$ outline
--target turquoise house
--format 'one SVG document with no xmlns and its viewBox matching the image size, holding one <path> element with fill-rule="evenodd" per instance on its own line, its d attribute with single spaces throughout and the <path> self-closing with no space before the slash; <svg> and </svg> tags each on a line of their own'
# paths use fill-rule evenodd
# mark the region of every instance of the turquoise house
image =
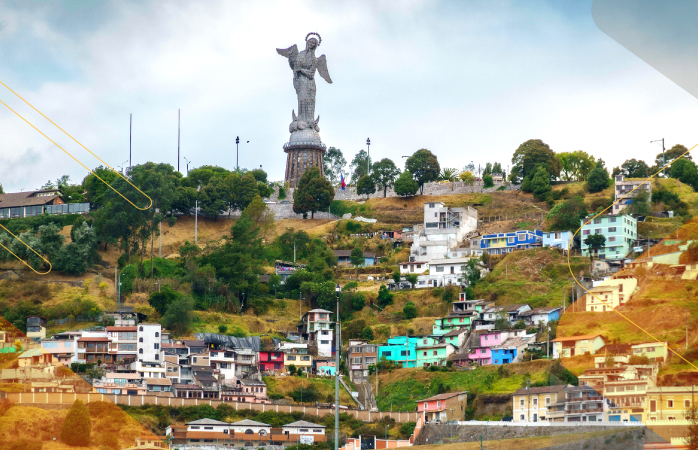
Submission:
<svg viewBox="0 0 698 450">
<path fill-rule="evenodd" d="M 455 352 L 456 347 L 451 344 L 440 344 L 424 345 L 420 343 L 416 348 L 417 354 L 417 359 L 416 361 L 417 367 L 422 367 L 434 365 L 445 365 L 449 356 Z"/>
<path fill-rule="evenodd" d="M 435 319 L 435 323 L 433 327 L 433 334 L 439 336 L 443 335 L 453 330 L 464 328 L 469 328 L 471 323 L 471 317 L 478 317 L 476 316 L 460 316 L 450 315 L 445 317 Z"/>
<path fill-rule="evenodd" d="M 389 338 L 387 344 L 379 346 L 378 351 L 378 358 L 381 359 L 384 357 L 389 361 L 393 361 L 399 364 L 404 368 L 413 368 L 417 367 L 416 362 L 416 348 L 417 344 L 420 339 L 415 337 L 398 336 L 396 337 Z"/>
</svg>

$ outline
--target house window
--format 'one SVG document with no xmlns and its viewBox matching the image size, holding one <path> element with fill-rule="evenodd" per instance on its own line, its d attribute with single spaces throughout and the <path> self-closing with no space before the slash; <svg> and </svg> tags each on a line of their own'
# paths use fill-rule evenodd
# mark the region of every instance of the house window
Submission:
<svg viewBox="0 0 698 450">
<path fill-rule="evenodd" d="M 595 229 L 594 232 L 595 230 L 595 234 L 601 234 L 601 231 L 603 230 L 599 229 Z"/>
<path fill-rule="evenodd" d="M 525 421 L 525 417 L 522 413 L 520 416 L 520 421 Z"/>
<path fill-rule="evenodd" d="M 685 399 L 684 402 L 684 407 L 686 408 L 690 408 L 690 401 L 689 399 Z"/>
<path fill-rule="evenodd" d="M 515 242 L 515 237 L 508 237 L 507 240 L 507 242 L 511 244 Z"/>
<path fill-rule="evenodd" d="M 590 230 L 583 230 L 583 234 L 586 235 L 590 235 Z"/>
<path fill-rule="evenodd" d="M 616 232 L 616 227 L 609 227 L 608 231 L 611 232 Z"/>
<path fill-rule="evenodd" d="M 537 398 L 533 398 L 532 401 L 533 406 L 537 406 L 538 404 L 538 400 Z"/>
<path fill-rule="evenodd" d="M 423 407 L 424 410 L 427 410 L 428 408 L 428 403 L 426 402 L 424 402 Z"/>
<path fill-rule="evenodd" d="M 594 224 L 600 224 L 602 220 L 601 218 L 595 218 L 594 220 Z"/>
<path fill-rule="evenodd" d="M 436 272 L 440 273 L 444 272 L 444 267 L 437 266 L 436 268 Z"/>
<path fill-rule="evenodd" d="M 674 406 L 674 401 L 672 400 L 667 400 L 667 407 L 669 408 L 673 408 Z"/>
<path fill-rule="evenodd" d="M 616 222 L 616 217 L 610 217 L 609 220 L 609 222 L 613 222 L 612 223 Z"/>
<path fill-rule="evenodd" d="M 143 350 L 141 347 L 139 350 L 139 354 L 143 354 Z"/>
<path fill-rule="evenodd" d="M 608 238 L 609 242 L 613 242 L 617 239 L 613 236 L 612 236 Z"/>
</svg>

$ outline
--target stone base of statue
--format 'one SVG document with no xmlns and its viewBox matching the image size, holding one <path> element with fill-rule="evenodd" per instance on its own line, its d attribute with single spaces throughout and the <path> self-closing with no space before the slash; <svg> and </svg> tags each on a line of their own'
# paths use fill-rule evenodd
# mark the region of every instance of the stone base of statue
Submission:
<svg viewBox="0 0 698 450">
<path fill-rule="evenodd" d="M 317 166 L 324 177 L 323 162 L 323 155 L 326 150 L 326 146 L 322 143 L 318 132 L 312 128 L 306 128 L 292 131 L 289 142 L 283 145 L 283 149 L 287 154 L 287 160 L 285 176 L 285 181 L 290 187 L 295 188 L 306 169 Z"/>
</svg>

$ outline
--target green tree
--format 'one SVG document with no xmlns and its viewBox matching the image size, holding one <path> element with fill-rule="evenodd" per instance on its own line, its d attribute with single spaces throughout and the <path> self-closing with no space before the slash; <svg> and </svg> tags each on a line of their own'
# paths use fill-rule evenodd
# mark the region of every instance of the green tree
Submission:
<svg viewBox="0 0 698 450">
<path fill-rule="evenodd" d="M 347 163 L 340 149 L 331 146 L 325 153 L 323 157 L 323 162 L 324 174 L 333 186 L 339 186 L 341 179 L 341 175 L 344 171 Z"/>
<path fill-rule="evenodd" d="M 640 189 L 633 198 L 632 201 L 628 206 L 628 213 L 646 216 L 650 213 L 650 193 L 643 189 Z"/>
<path fill-rule="evenodd" d="M 199 206 L 204 214 L 211 216 L 217 217 L 225 212 L 229 209 L 229 204 L 228 200 L 231 196 L 231 186 L 223 179 L 219 177 L 211 177 L 210 182 L 205 185 L 198 194 L 199 200 Z"/>
<path fill-rule="evenodd" d="M 402 276 L 399 270 L 395 270 L 392 274 L 392 278 L 396 284 L 400 283 Z"/>
<path fill-rule="evenodd" d="M 185 297 L 183 296 L 170 304 L 161 322 L 164 327 L 172 331 L 175 336 L 180 336 L 188 334 L 193 320 L 193 315 L 194 301 L 189 297 Z"/>
<path fill-rule="evenodd" d="M 409 282 L 412 288 L 416 288 L 415 287 L 418 281 L 418 276 L 415 274 L 409 274 L 405 276 L 406 281 Z"/>
<path fill-rule="evenodd" d="M 352 174 L 351 179 L 352 184 L 356 184 L 360 178 L 366 175 L 370 175 L 367 170 L 367 160 L 370 165 L 370 158 L 365 150 L 360 150 L 353 159 L 350 164 L 350 170 Z"/>
<path fill-rule="evenodd" d="M 515 183 L 523 179 L 539 165 L 543 165 L 546 169 L 552 180 L 559 176 L 561 168 L 561 161 L 549 146 L 539 139 L 531 139 L 521 144 L 515 152 L 512 158 L 512 168 L 509 176 L 511 181 Z"/>
<path fill-rule="evenodd" d="M 584 240 L 584 244 L 589 248 L 590 253 L 595 255 L 598 254 L 598 251 L 604 248 L 606 240 L 605 236 L 601 234 L 595 234 L 587 236 Z"/>
<path fill-rule="evenodd" d="M 320 170 L 316 167 L 311 167 L 305 171 L 298 182 L 298 186 L 294 191 L 293 198 L 294 196 L 293 211 L 298 214 L 304 214 L 311 213 L 311 218 L 314 218 L 314 212 L 327 210 L 329 206 L 334 198 L 335 192 L 331 184 L 320 174 Z"/>
<path fill-rule="evenodd" d="M 649 167 L 644 161 L 633 158 L 625 161 L 621 166 L 621 174 L 628 178 L 645 178 L 650 176 L 649 171 Z"/>
<path fill-rule="evenodd" d="M 476 179 L 476 177 L 469 171 L 465 171 L 460 173 L 459 178 L 462 181 L 467 185 L 471 186 L 475 183 Z"/>
<path fill-rule="evenodd" d="M 358 181 L 356 185 L 356 191 L 358 195 L 366 194 L 368 199 L 370 194 L 376 193 L 376 187 L 372 177 L 364 175 Z"/>
<path fill-rule="evenodd" d="M 157 291 L 150 294 L 148 301 L 151 306 L 162 316 L 166 313 L 170 305 L 182 297 L 179 292 L 175 291 L 168 285 L 164 285 Z"/>
<path fill-rule="evenodd" d="M 459 173 L 458 169 L 452 168 L 443 168 L 441 173 L 439 177 L 440 180 L 444 181 L 448 181 L 452 182 L 457 180 Z"/>
<path fill-rule="evenodd" d="M 372 176 L 374 183 L 382 189 L 386 198 L 387 195 L 387 189 L 393 186 L 397 177 L 400 175 L 400 171 L 392 160 L 384 158 L 373 165 Z"/>
<path fill-rule="evenodd" d="M 351 294 L 351 305 L 353 310 L 355 311 L 359 311 L 365 307 L 365 298 L 363 294 L 361 293 L 355 293 Z"/>
<path fill-rule="evenodd" d="M 185 186 L 178 186 L 176 190 L 176 194 L 172 204 L 173 211 L 179 212 L 184 214 L 191 215 L 191 211 L 196 205 L 196 201 L 198 197 L 198 192 L 193 188 Z"/>
<path fill-rule="evenodd" d="M 542 201 L 546 200 L 551 192 L 550 177 L 546 169 L 543 165 L 539 165 L 536 169 L 527 176 L 522 184 L 521 189 L 526 192 L 532 192 L 536 198 Z"/>
<path fill-rule="evenodd" d="M 611 181 L 608 171 L 605 167 L 603 162 L 600 158 L 597 162 L 595 167 L 589 173 L 587 177 L 587 185 L 590 192 L 594 193 L 602 191 L 610 185 Z"/>
<path fill-rule="evenodd" d="M 412 302 L 408 302 L 404 305 L 403 310 L 403 312 L 405 319 L 409 320 L 417 317 L 417 309 L 414 303 Z"/>
<path fill-rule="evenodd" d="M 658 168 L 662 168 L 663 166 L 672 162 L 680 157 L 685 159 L 692 160 L 692 155 L 684 145 L 680 144 L 676 144 L 668 150 L 663 153 L 657 153 L 655 160 L 655 164 Z M 669 168 L 666 168 L 667 172 L 669 171 Z"/>
<path fill-rule="evenodd" d="M 406 160 L 406 171 L 410 172 L 416 181 L 420 189 L 420 194 L 423 194 L 423 187 L 425 183 L 437 180 L 441 171 L 437 157 L 433 153 L 426 149 L 420 149 Z"/>
<path fill-rule="evenodd" d="M 363 252 L 361 248 L 357 246 L 352 249 L 350 256 L 350 261 L 354 267 L 359 267 L 364 265 L 365 263 L 365 258 Z"/>
<path fill-rule="evenodd" d="M 365 340 L 371 341 L 374 340 L 374 334 L 372 329 L 370 326 L 366 326 L 362 331 L 361 338 Z"/>
<path fill-rule="evenodd" d="M 241 179 L 239 187 L 239 197 L 238 207 L 241 209 L 245 209 L 253 201 L 256 196 L 260 195 L 259 193 L 258 184 L 252 173 L 248 172 Z"/>
<path fill-rule="evenodd" d="M 487 174 L 483 176 L 483 187 L 486 188 L 490 188 L 494 186 L 493 177 L 489 174 Z"/>
<path fill-rule="evenodd" d="M 410 171 L 405 171 L 401 173 L 401 174 L 395 182 L 394 187 L 395 193 L 400 196 L 411 196 L 415 195 L 419 188 Z"/>
<path fill-rule="evenodd" d="M 561 171 L 562 179 L 566 181 L 579 180 L 586 180 L 587 174 L 595 165 L 595 160 L 588 154 L 581 150 L 571 152 L 564 152 L 556 154 L 561 164 Z"/>
<path fill-rule="evenodd" d="M 82 401 L 76 400 L 69 410 L 61 426 L 60 439 L 66 444 L 72 446 L 89 446 L 91 439 L 91 423 L 88 409 Z"/>
<path fill-rule="evenodd" d="M 112 189 L 108 186 L 113 183 L 115 179 L 120 176 L 114 170 L 100 166 L 91 171 L 94 172 L 90 174 L 83 179 L 82 185 L 87 194 L 87 200 L 95 207 L 105 206 L 106 204 L 104 197 L 105 193 Z"/>
<path fill-rule="evenodd" d="M 393 294 L 389 291 L 385 285 L 381 285 L 378 294 L 377 299 L 377 303 L 380 307 L 384 307 L 393 303 Z"/>
<path fill-rule="evenodd" d="M 557 204 L 551 209 L 547 216 L 550 226 L 550 231 L 561 230 L 575 230 L 579 228 L 582 219 L 587 216 L 587 212 L 583 197 L 577 195 L 567 200 Z"/>
</svg>

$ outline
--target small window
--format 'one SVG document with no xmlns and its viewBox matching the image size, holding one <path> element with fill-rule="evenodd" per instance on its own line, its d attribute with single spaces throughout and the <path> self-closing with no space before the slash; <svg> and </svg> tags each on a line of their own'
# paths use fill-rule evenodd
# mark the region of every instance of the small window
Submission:
<svg viewBox="0 0 698 450">
<path fill-rule="evenodd" d="M 141 347 L 139 350 L 139 354 L 143 354 L 143 350 Z"/>
<path fill-rule="evenodd" d="M 159 332 L 155 332 L 155 337 L 159 337 Z"/>
<path fill-rule="evenodd" d="M 667 400 L 667 407 L 669 408 L 673 408 L 674 406 L 674 401 L 672 400 Z"/>
<path fill-rule="evenodd" d="M 139 343 L 140 341 L 142 344 L 143 340 L 143 337 L 140 337 L 139 339 Z"/>
<path fill-rule="evenodd" d="M 140 330 L 142 333 L 143 329 L 143 326 L 140 326 L 139 328 L 139 332 Z"/>
</svg>

